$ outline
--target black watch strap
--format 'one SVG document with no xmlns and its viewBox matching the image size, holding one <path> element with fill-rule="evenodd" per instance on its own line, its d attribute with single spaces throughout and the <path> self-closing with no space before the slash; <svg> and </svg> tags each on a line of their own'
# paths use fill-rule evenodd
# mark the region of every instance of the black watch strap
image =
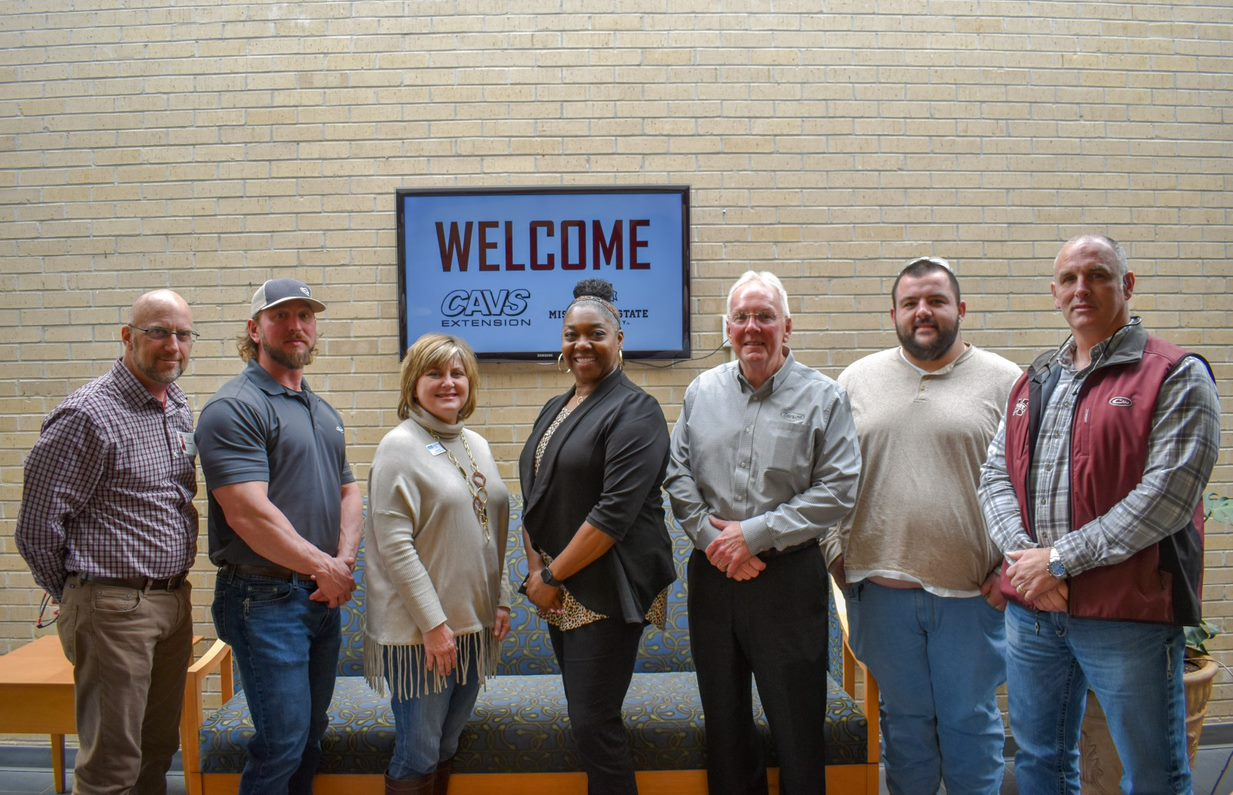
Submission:
<svg viewBox="0 0 1233 795">
<path fill-rule="evenodd" d="M 541 568 L 540 573 L 542 581 L 547 585 L 558 588 L 563 587 L 563 583 L 555 578 L 550 570 L 549 566 L 546 565 Z"/>
</svg>

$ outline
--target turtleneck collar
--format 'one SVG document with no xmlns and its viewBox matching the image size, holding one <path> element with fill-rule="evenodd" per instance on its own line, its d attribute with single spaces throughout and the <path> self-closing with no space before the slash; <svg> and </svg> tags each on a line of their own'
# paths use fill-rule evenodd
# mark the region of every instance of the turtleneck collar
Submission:
<svg viewBox="0 0 1233 795">
<path fill-rule="evenodd" d="M 420 405 L 412 405 L 410 418 L 427 430 L 434 432 L 444 439 L 453 439 L 459 436 L 464 427 L 464 422 L 446 423 L 425 410 Z"/>
</svg>

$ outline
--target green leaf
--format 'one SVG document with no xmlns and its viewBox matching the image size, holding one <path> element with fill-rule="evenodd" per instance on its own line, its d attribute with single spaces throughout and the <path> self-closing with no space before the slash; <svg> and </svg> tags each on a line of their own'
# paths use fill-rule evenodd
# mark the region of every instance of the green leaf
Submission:
<svg viewBox="0 0 1233 795">
<path fill-rule="evenodd" d="M 1233 499 L 1214 492 L 1208 492 L 1204 497 L 1206 519 L 1210 522 L 1226 525 L 1233 526 Z"/>
</svg>

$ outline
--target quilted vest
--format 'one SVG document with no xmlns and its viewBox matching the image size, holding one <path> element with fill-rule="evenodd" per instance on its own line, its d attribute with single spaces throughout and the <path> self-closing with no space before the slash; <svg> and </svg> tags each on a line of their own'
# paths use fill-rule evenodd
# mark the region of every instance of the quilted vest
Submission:
<svg viewBox="0 0 1233 795">
<path fill-rule="evenodd" d="M 1142 481 L 1147 459 L 1147 443 L 1161 385 L 1173 368 L 1191 353 L 1135 328 L 1111 361 L 1099 365 L 1082 383 L 1071 419 L 1070 439 L 1071 479 L 1071 532 L 1107 512 Z M 1138 552 L 1122 562 L 1085 571 L 1069 578 L 1069 614 L 1076 617 L 1188 625 L 1200 622 L 1204 515 L 1201 500 L 1188 524 L 1169 537 Z M 1036 539 L 1027 485 L 1042 408 L 1042 387 L 1049 374 L 1039 358 L 1011 391 L 1006 418 L 1006 458 L 1008 474 L 1014 486 L 1025 530 Z M 1005 577 L 1001 591 L 1010 600 L 1028 606 Z"/>
</svg>

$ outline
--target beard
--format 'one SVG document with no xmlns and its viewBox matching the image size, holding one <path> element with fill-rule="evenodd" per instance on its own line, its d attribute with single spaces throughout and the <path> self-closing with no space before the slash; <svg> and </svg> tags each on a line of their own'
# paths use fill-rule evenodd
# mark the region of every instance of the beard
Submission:
<svg viewBox="0 0 1233 795">
<path fill-rule="evenodd" d="M 301 370 L 313 361 L 317 352 L 317 348 L 315 343 L 310 347 L 298 352 L 288 352 L 270 344 L 266 336 L 262 333 L 260 347 L 270 359 L 285 368 L 292 370 Z"/>
<path fill-rule="evenodd" d="M 945 355 L 954 344 L 959 332 L 958 323 L 947 329 L 939 325 L 933 326 L 937 331 L 937 337 L 933 343 L 925 345 L 916 341 L 914 334 L 905 335 L 896 327 L 896 333 L 899 340 L 904 349 L 913 357 L 922 361 L 934 361 Z"/>
<path fill-rule="evenodd" d="M 140 372 L 153 382 L 169 385 L 175 382 L 184 373 L 184 363 L 181 361 L 175 363 L 175 367 L 169 370 L 158 368 L 158 362 L 148 366 L 137 365 Z"/>
</svg>

